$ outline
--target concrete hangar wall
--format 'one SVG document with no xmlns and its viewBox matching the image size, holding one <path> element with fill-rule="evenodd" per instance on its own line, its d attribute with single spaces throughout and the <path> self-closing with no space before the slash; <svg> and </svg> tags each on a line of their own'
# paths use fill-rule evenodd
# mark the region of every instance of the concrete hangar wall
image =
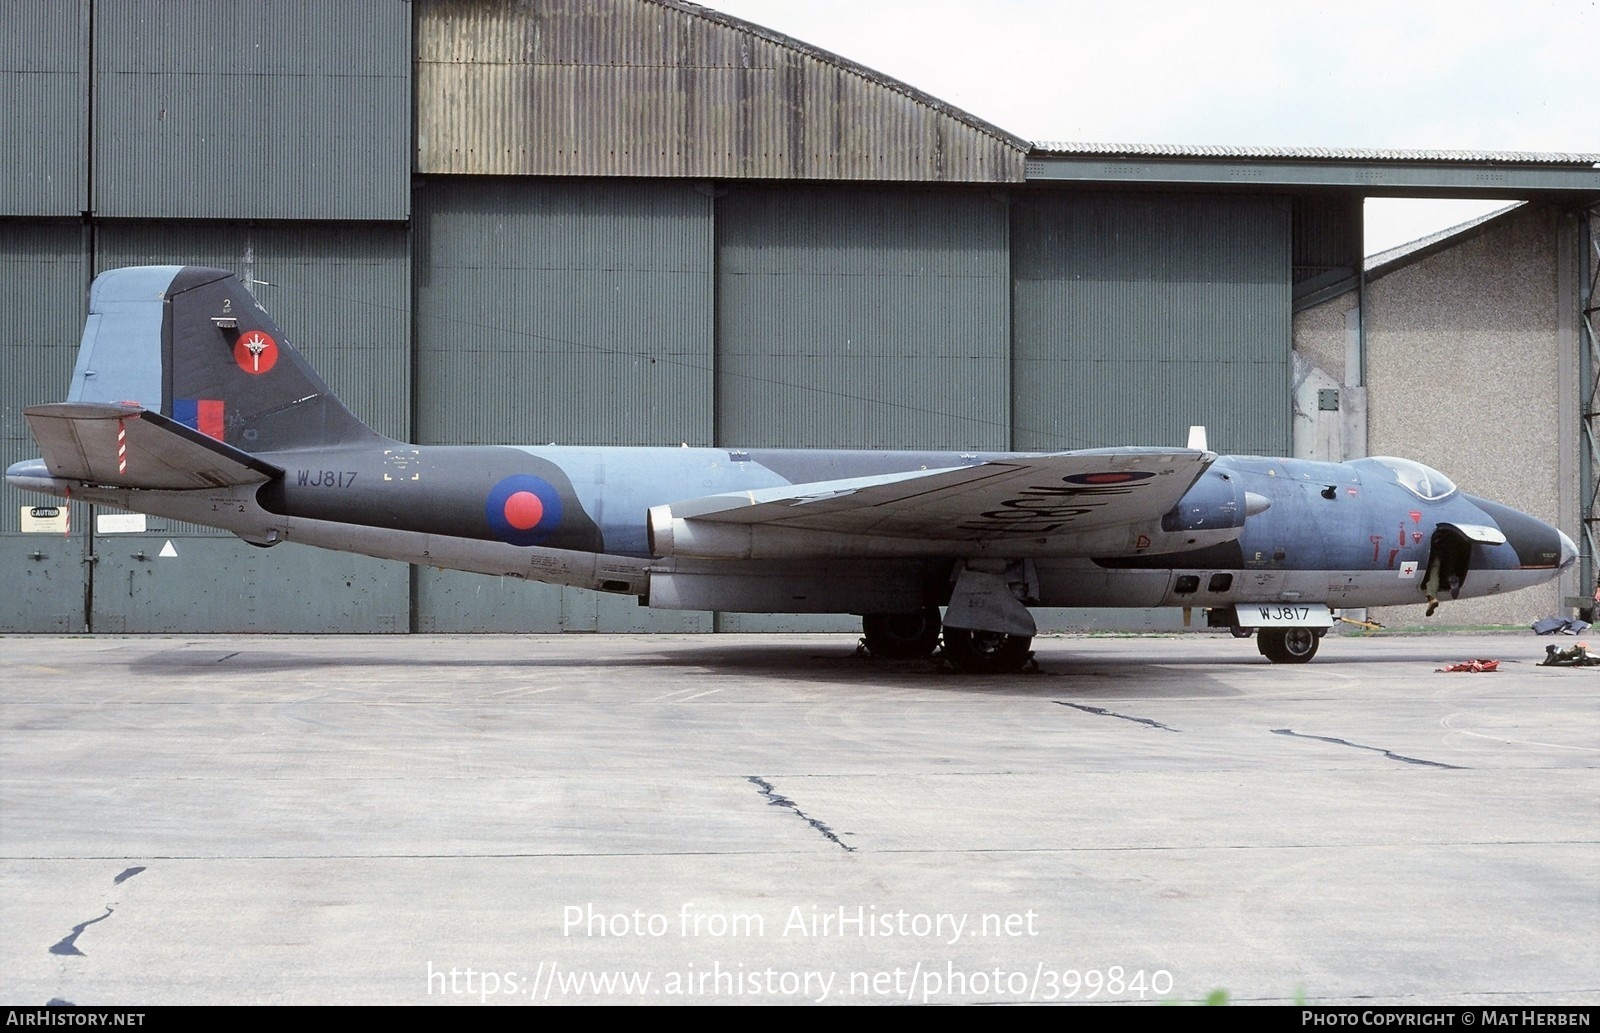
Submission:
<svg viewBox="0 0 1600 1033">
<path fill-rule="evenodd" d="M 429 443 L 537 442 L 1046 449 L 1182 441 L 1188 424 L 1205 421 L 1219 450 L 1283 454 L 1292 447 L 1291 319 L 1295 296 L 1360 266 L 1359 194 L 1315 186 L 1139 175 L 1148 157 L 1041 149 L 906 86 L 799 42 L 677 0 L 365 2 L 335 5 L 216 3 L 202 19 L 155 0 L 32 0 L 9 14 L 15 29 L 0 40 L 4 191 L 0 199 L 0 386 L 4 463 L 34 455 L 20 409 L 62 395 L 77 347 L 87 283 L 100 270 L 135 263 L 200 262 L 237 270 L 355 412 L 386 433 Z M 24 531 L 32 500 L 0 488 L 0 575 L 16 588 L 0 603 L 0 629 L 16 631 L 263 631 L 696 630 L 834 626 L 818 619 L 651 612 L 623 599 L 282 546 L 268 553 L 201 529 L 151 520 L 142 529 L 79 511 L 70 536 Z"/>
</svg>

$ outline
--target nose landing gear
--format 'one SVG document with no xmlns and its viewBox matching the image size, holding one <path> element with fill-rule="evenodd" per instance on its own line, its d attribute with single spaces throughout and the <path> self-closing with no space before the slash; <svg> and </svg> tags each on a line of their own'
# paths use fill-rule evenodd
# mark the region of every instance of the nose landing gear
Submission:
<svg viewBox="0 0 1600 1033">
<path fill-rule="evenodd" d="M 1285 628 L 1260 628 L 1256 634 L 1258 651 L 1274 663 L 1307 663 L 1315 656 L 1321 639 L 1321 629 L 1301 627 Z"/>
</svg>

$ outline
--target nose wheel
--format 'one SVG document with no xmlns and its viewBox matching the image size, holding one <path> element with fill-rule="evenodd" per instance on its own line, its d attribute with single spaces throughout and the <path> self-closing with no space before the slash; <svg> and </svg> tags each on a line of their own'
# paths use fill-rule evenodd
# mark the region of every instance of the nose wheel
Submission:
<svg viewBox="0 0 1600 1033">
<path fill-rule="evenodd" d="M 1317 652 L 1321 637 L 1315 628 L 1261 628 L 1256 632 L 1257 651 L 1274 663 L 1305 663 L 1310 661 Z"/>
</svg>

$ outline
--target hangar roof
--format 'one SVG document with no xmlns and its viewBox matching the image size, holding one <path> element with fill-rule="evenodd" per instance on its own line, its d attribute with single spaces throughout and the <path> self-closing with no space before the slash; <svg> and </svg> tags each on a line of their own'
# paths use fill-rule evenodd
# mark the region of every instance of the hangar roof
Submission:
<svg viewBox="0 0 1600 1033">
<path fill-rule="evenodd" d="M 683 0 L 541 0 L 536 4 L 486 0 L 433 0 L 418 7 L 415 25 L 416 171 L 426 174 L 667 177 L 900 182 L 1081 184 L 1099 188 L 1232 189 L 1329 195 L 1541 198 L 1590 202 L 1600 198 L 1600 154 L 1272 148 L 1030 142 L 892 77 L 771 29 Z"/>
<path fill-rule="evenodd" d="M 893 78 L 781 33 L 681 0 L 542 0 L 537 4 L 509 4 L 499 0 L 435 0 L 418 8 L 416 39 L 417 170 L 421 173 L 1020 183 L 1029 142 Z"/>
<path fill-rule="evenodd" d="M 1098 185 L 1239 187 L 1347 192 L 1368 196 L 1478 197 L 1600 199 L 1600 154 L 1472 151 L 1196 146 L 1041 142 L 1034 145 L 1025 164 L 1028 182 L 1075 182 Z"/>
</svg>

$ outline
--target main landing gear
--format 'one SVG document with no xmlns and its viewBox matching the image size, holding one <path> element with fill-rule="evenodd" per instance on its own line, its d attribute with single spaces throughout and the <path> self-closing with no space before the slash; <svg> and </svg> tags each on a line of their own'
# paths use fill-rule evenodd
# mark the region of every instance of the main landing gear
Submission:
<svg viewBox="0 0 1600 1033">
<path fill-rule="evenodd" d="M 941 633 L 941 620 L 938 608 L 928 607 L 915 613 L 899 614 L 868 614 L 863 619 L 864 640 L 868 650 L 875 656 L 891 659 L 912 659 L 930 656 L 938 647 Z"/>
<path fill-rule="evenodd" d="M 944 630 L 944 655 L 956 669 L 965 673 L 991 674 L 1020 672 L 1032 656 L 1031 636 L 1013 635 L 1003 633 L 950 628 Z"/>
<path fill-rule="evenodd" d="M 938 608 L 929 607 L 915 613 L 866 615 L 863 620 L 863 637 L 867 649 L 874 656 L 890 659 L 913 659 L 931 656 L 942 644 L 944 657 L 958 670 L 967 673 L 1008 673 L 1021 670 L 1031 657 L 1031 636 L 1011 635 L 1002 633 L 943 627 Z"/>
</svg>

